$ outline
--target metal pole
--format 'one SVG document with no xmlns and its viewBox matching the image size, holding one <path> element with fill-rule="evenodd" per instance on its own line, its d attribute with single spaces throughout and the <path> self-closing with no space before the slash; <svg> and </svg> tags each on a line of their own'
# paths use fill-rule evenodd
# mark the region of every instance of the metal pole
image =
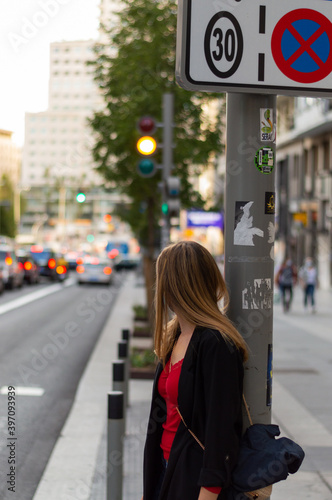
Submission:
<svg viewBox="0 0 332 500">
<path fill-rule="evenodd" d="M 122 392 L 114 391 L 109 393 L 108 394 L 108 429 L 107 452 L 107 487 L 106 500 L 122 500 L 123 467 L 123 447 L 124 425 L 124 397 Z"/>
<path fill-rule="evenodd" d="M 128 342 L 124 340 L 123 340 L 118 343 L 118 357 L 119 359 L 124 361 L 125 367 L 125 390 L 124 394 L 125 400 L 125 406 L 126 408 L 129 404 L 129 363 Z"/>
<path fill-rule="evenodd" d="M 173 131 L 174 97 L 172 93 L 165 93 L 163 96 L 163 138 L 162 161 L 162 177 L 163 183 L 162 204 L 167 203 L 167 197 L 166 186 L 167 180 L 171 173 L 173 166 Z M 170 223 L 168 214 L 163 214 L 163 225 L 161 229 L 161 248 L 164 248 L 170 242 Z"/>
<path fill-rule="evenodd" d="M 125 395 L 127 391 L 125 378 L 126 374 L 125 372 L 126 364 L 124 360 L 117 360 L 112 362 L 112 391 L 116 391 L 121 392 Z M 126 411 L 124 411 L 124 417 L 123 415 L 124 423 L 124 430 L 126 430 Z"/>
<path fill-rule="evenodd" d="M 245 370 L 244 393 L 250 408 L 253 421 L 266 424 L 271 422 L 272 352 L 274 262 L 273 257 L 275 226 L 275 167 L 276 97 L 271 95 L 241 94 L 227 94 L 227 133 L 226 186 L 225 255 L 225 278 L 230 294 L 229 316 L 245 339 L 250 349 L 250 356 Z M 245 428 L 249 425 L 248 419 L 244 417 Z"/>
</svg>

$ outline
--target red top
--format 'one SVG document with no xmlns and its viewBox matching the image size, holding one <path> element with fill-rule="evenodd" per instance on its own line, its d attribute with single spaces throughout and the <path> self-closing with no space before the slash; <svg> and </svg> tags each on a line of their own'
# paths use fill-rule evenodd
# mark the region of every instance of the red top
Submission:
<svg viewBox="0 0 332 500">
<path fill-rule="evenodd" d="M 171 366 L 169 360 L 161 374 L 158 383 L 158 390 L 160 394 L 166 401 L 167 413 L 166 421 L 163 425 L 163 432 L 160 446 L 161 446 L 165 460 L 168 461 L 173 441 L 181 420 L 181 418 L 177 411 L 178 401 L 178 387 L 183 359 Z M 221 490 L 221 487 L 204 487 L 209 491 L 213 493 L 219 494 Z"/>
</svg>

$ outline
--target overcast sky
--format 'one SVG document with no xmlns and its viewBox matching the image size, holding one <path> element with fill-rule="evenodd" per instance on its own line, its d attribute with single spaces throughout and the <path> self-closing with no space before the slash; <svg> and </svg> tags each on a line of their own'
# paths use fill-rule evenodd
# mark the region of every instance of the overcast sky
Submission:
<svg viewBox="0 0 332 500">
<path fill-rule="evenodd" d="M 0 18 L 0 59 L 1 63 L 0 94 L 0 128 L 13 131 L 16 144 L 22 146 L 24 139 L 24 118 L 25 112 L 38 112 L 47 109 L 49 69 L 49 47 L 51 42 L 65 40 L 83 40 L 97 37 L 99 9 L 99 0 L 1 0 L 2 14 Z"/>
</svg>

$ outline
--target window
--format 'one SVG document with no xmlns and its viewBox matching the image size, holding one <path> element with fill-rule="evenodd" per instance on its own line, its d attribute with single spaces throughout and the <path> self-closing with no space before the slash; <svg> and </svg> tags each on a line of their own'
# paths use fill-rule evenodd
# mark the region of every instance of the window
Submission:
<svg viewBox="0 0 332 500">
<path fill-rule="evenodd" d="M 325 141 L 323 144 L 323 170 L 328 172 L 330 169 L 330 143 L 329 141 Z"/>
</svg>

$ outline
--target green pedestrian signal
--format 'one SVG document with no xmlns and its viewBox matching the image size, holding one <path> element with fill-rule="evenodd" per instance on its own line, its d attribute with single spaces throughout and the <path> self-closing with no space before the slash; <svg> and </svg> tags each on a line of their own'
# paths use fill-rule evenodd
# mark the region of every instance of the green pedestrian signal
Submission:
<svg viewBox="0 0 332 500">
<path fill-rule="evenodd" d="M 86 195 L 83 193 L 81 192 L 77 194 L 76 197 L 76 201 L 79 203 L 83 203 L 86 199 Z"/>
<path fill-rule="evenodd" d="M 163 203 L 161 209 L 163 213 L 163 214 L 167 215 L 168 213 L 168 205 L 167 203 Z"/>
</svg>

